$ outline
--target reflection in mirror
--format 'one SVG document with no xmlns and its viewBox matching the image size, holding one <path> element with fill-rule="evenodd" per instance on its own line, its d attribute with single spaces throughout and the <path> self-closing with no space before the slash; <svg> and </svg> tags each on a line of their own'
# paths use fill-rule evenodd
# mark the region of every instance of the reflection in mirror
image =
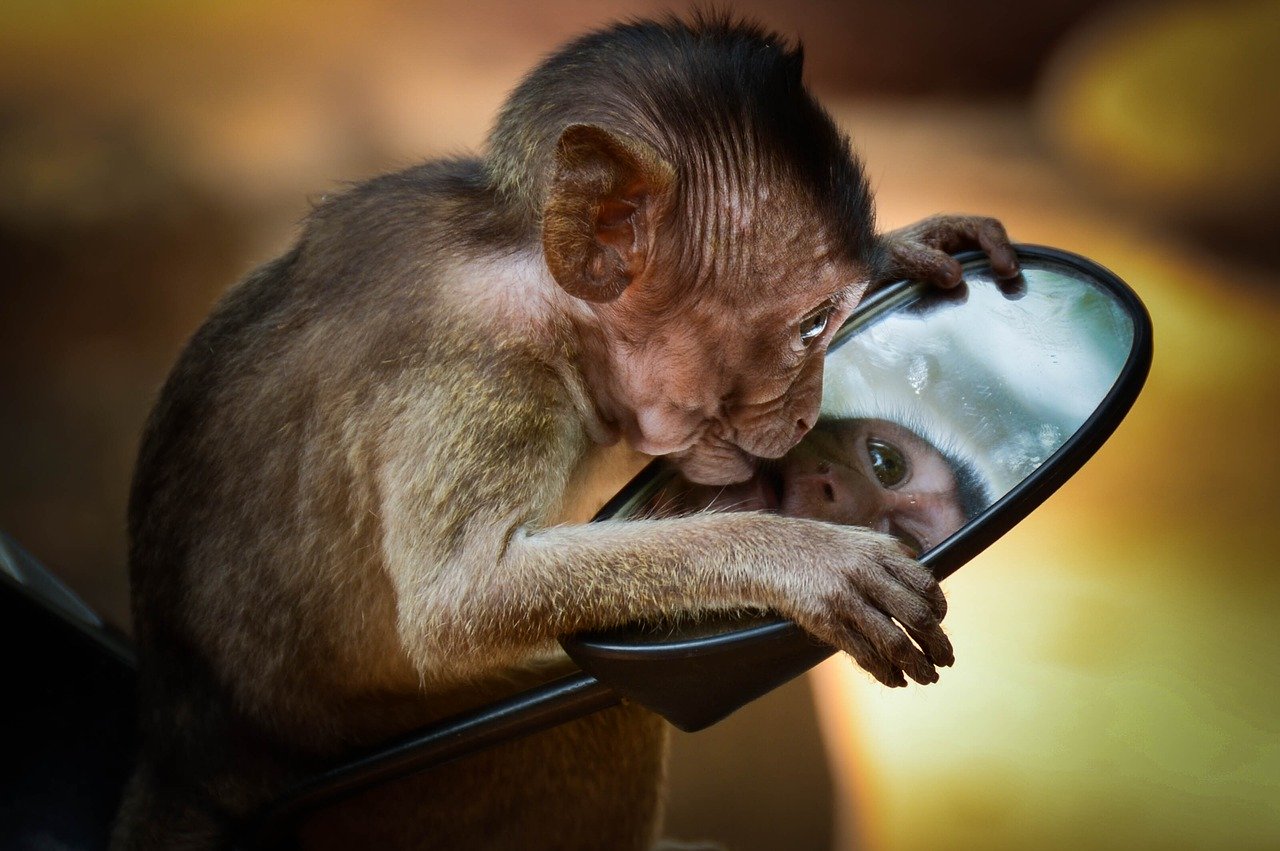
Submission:
<svg viewBox="0 0 1280 851">
<path fill-rule="evenodd" d="M 868 527 L 897 536 L 918 556 L 931 550 L 1016 487 L 1049 458 L 1092 416 L 1118 379 L 1134 348 L 1135 321 L 1117 297 L 1074 266 L 1043 256 L 1022 257 L 1023 277 L 1015 282 L 998 281 L 981 258 L 966 265 L 963 285 L 945 293 L 904 282 L 871 297 L 841 332 L 826 360 L 822 419 L 809 435 L 784 458 L 764 463 L 752 480 L 728 487 L 699 486 L 670 473 L 655 478 L 612 516 L 663 516 L 705 510 L 759 510 Z"/>
<path fill-rule="evenodd" d="M 848 525 L 860 525 L 897 536 L 917 555 L 950 535 L 989 504 L 988 488 L 972 465 L 936 445 L 909 427 L 883 418 L 825 417 L 795 449 L 778 462 L 767 464 L 749 481 L 729 487 L 698 486 L 676 476 L 652 497 L 645 514 L 659 516 L 703 510 L 760 510 Z"/>
</svg>

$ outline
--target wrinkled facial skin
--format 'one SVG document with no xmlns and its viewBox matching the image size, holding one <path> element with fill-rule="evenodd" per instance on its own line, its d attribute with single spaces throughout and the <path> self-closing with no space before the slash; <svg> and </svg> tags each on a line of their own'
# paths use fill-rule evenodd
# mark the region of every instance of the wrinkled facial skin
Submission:
<svg viewBox="0 0 1280 851">
<path fill-rule="evenodd" d="M 683 509 L 760 510 L 842 524 L 862 526 L 896 536 L 917 556 L 958 530 L 967 520 L 960 506 L 954 474 L 946 460 L 932 445 L 902 425 L 879 419 L 856 419 L 821 423 L 783 460 L 744 483 L 719 489 L 701 488 L 692 490 L 684 499 Z"/>
<path fill-rule="evenodd" d="M 604 326 L 612 331 L 613 374 L 624 412 L 617 423 L 630 443 L 643 453 L 667 456 L 690 481 L 721 486 L 750 477 L 759 458 L 778 458 L 788 451 L 816 424 L 821 397 L 824 355 L 832 336 L 856 306 L 868 283 L 866 267 L 840 258 L 813 220 L 786 209 L 748 215 L 735 211 L 734 239 L 711 240 L 725 248 L 710 252 L 695 281 L 674 258 L 659 258 L 646 285 L 630 287 L 618 300 L 597 307 Z"/>
</svg>

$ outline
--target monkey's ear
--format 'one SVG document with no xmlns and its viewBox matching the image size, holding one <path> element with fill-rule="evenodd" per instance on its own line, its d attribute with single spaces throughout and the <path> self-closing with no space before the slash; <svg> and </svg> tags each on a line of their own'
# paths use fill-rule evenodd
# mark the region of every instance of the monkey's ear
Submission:
<svg viewBox="0 0 1280 851">
<path fill-rule="evenodd" d="M 675 176 L 674 169 L 648 144 L 595 126 L 578 124 L 565 128 L 557 145 L 552 179 L 543 215 L 542 239 L 546 261 L 554 278 L 570 294 L 590 301 L 603 302 L 616 299 L 643 270 L 650 259 L 657 223 L 669 199 Z"/>
</svg>

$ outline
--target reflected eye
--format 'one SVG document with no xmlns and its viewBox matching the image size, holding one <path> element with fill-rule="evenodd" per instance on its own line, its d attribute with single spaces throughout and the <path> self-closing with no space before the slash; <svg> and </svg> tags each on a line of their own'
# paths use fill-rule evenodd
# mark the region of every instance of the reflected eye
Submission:
<svg viewBox="0 0 1280 851">
<path fill-rule="evenodd" d="M 829 305 L 816 310 L 801 321 L 798 329 L 801 342 L 807 345 L 822 335 L 826 327 L 834 306 Z"/>
<path fill-rule="evenodd" d="M 887 488 L 893 488 L 901 484 L 906 478 L 909 471 L 906 459 L 900 450 L 891 444 L 875 438 L 868 438 L 867 443 L 867 449 L 872 468 L 881 485 Z"/>
</svg>

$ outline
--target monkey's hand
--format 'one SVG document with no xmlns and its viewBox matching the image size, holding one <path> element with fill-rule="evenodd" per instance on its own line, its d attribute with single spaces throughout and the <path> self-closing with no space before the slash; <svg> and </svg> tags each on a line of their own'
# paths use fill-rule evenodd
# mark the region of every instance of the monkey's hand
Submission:
<svg viewBox="0 0 1280 851">
<path fill-rule="evenodd" d="M 944 288 L 951 288 L 959 284 L 962 278 L 962 267 L 950 254 L 963 250 L 979 248 L 986 253 L 997 276 L 1004 279 L 1016 278 L 1020 271 L 1015 252 L 1001 223 L 993 218 L 963 215 L 937 215 L 900 229 L 888 232 L 880 237 L 880 251 L 869 292 L 893 281 L 904 279 L 927 281 Z"/>
<path fill-rule="evenodd" d="M 924 567 L 904 553 L 900 543 L 891 537 L 860 528 L 832 526 L 831 531 L 845 535 L 843 560 L 802 576 L 788 595 L 795 598 L 777 608 L 809 633 L 852 656 L 859 665 L 888 687 L 906 686 L 904 673 L 923 685 L 939 680 L 935 666 L 946 667 L 954 663 L 953 649 L 940 624 L 946 612 L 946 602 L 938 583 Z"/>
</svg>

